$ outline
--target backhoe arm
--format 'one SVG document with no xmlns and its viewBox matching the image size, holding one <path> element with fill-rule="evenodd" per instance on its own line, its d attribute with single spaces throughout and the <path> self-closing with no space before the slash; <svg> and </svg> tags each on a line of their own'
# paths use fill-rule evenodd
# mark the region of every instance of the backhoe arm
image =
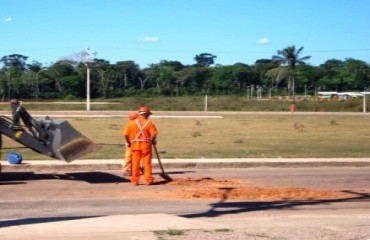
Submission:
<svg viewBox="0 0 370 240">
<path fill-rule="evenodd" d="M 70 162 L 100 148 L 100 147 L 84 136 L 75 129 L 65 120 L 54 120 L 48 117 L 36 119 L 32 118 L 22 105 L 21 101 L 15 99 L 10 102 L 12 111 L 13 118 L 11 119 L 5 116 L 0 116 L 0 133 L 39 153 L 43 154 L 50 157 Z"/>
<path fill-rule="evenodd" d="M 47 149 L 45 143 L 41 141 L 38 141 L 36 137 L 35 139 L 34 133 L 32 133 L 28 132 L 25 128 L 20 125 L 17 125 L 13 124 L 13 121 L 5 116 L 0 116 L 0 134 L 2 134 L 10 138 L 35 151 L 48 156 L 53 157 L 54 157 L 52 152 Z"/>
</svg>

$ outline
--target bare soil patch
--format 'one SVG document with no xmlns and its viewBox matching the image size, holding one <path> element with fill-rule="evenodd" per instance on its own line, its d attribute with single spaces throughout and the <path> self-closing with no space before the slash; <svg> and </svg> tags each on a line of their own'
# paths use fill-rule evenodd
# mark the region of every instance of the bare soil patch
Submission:
<svg viewBox="0 0 370 240">
<path fill-rule="evenodd" d="M 163 188 L 155 189 L 155 190 L 146 188 L 145 191 L 133 191 L 132 194 L 143 197 L 147 196 L 152 197 L 171 199 L 212 199 L 245 200 L 305 200 L 332 199 L 345 196 L 342 192 L 319 189 L 312 189 L 297 187 L 279 187 L 275 186 L 271 187 L 261 187 L 249 186 L 252 184 L 238 180 L 228 179 L 198 178 L 177 178 L 163 185 Z"/>
</svg>

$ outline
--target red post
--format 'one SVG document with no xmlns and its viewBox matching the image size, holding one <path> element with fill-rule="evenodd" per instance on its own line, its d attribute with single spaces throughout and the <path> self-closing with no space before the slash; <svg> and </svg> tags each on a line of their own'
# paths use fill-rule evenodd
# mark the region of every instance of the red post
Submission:
<svg viewBox="0 0 370 240">
<path fill-rule="evenodd" d="M 297 108 L 296 104 L 291 104 L 290 106 L 290 110 L 292 113 L 296 111 L 297 109 Z"/>
</svg>

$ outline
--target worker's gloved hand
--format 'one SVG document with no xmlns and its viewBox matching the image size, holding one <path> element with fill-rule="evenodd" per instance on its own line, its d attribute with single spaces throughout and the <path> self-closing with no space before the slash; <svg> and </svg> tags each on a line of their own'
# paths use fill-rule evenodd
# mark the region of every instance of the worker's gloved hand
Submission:
<svg viewBox="0 0 370 240">
<path fill-rule="evenodd" d="M 125 142 L 126 148 L 130 148 L 131 147 L 131 143 L 130 142 L 126 142 L 126 144 Z"/>
<path fill-rule="evenodd" d="M 158 144 L 157 143 L 156 139 L 152 139 L 152 144 L 154 145 Z"/>
</svg>

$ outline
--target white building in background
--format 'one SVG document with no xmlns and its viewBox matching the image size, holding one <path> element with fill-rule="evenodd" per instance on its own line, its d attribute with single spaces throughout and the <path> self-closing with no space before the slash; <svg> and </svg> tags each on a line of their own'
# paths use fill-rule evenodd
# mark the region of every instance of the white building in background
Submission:
<svg viewBox="0 0 370 240">
<path fill-rule="evenodd" d="M 338 97 L 338 99 L 346 99 L 359 98 L 364 96 L 364 92 L 337 92 L 331 91 L 329 92 L 318 92 L 319 98 L 322 99 L 330 99 L 336 97 Z"/>
<path fill-rule="evenodd" d="M 355 98 L 359 98 L 364 96 L 364 94 L 359 92 L 340 92 L 342 93 L 338 93 L 339 100 L 340 99 L 344 99 Z"/>
<path fill-rule="evenodd" d="M 343 100 L 363 97 L 363 112 L 366 112 L 366 101 L 367 95 L 370 95 L 370 92 L 318 92 L 319 98 L 322 99 L 331 99 L 335 97 L 338 97 L 338 99 Z"/>
<path fill-rule="evenodd" d="M 318 92 L 319 98 L 322 99 L 330 99 L 338 95 L 338 92 L 334 92 L 330 91 L 332 92 Z"/>
</svg>

